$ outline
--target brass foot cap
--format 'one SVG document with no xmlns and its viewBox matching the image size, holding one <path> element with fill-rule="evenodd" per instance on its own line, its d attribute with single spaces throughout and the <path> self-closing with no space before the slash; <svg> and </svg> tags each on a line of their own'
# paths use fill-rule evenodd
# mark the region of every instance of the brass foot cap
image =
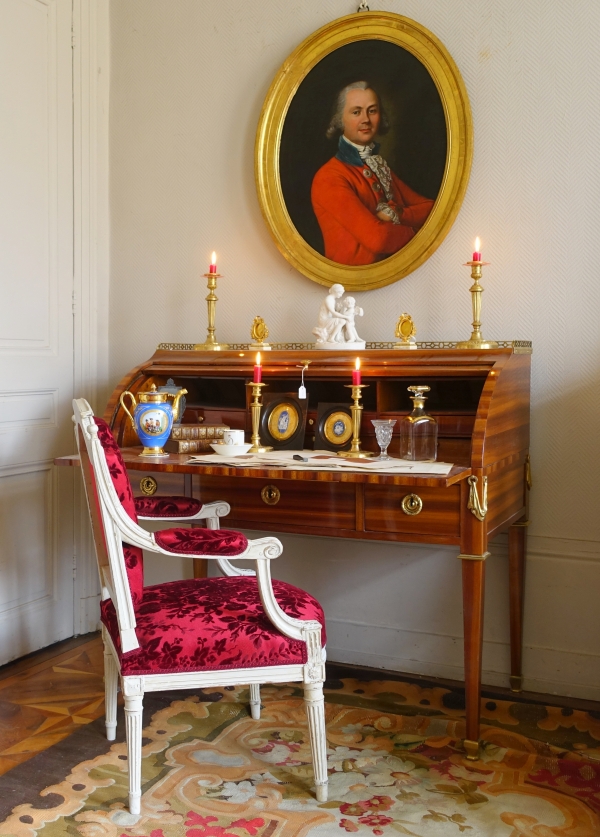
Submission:
<svg viewBox="0 0 600 837">
<path fill-rule="evenodd" d="M 466 739 L 464 739 L 463 744 L 466 754 L 467 760 L 477 760 L 479 757 L 479 742 Z"/>
<path fill-rule="evenodd" d="M 522 676 L 512 675 L 510 677 L 510 688 L 512 692 L 522 692 Z"/>
</svg>

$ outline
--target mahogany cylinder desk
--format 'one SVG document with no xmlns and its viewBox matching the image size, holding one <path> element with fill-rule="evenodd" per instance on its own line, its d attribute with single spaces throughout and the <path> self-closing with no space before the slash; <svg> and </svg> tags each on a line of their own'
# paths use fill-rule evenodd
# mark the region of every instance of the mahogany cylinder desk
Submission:
<svg viewBox="0 0 600 837">
<path fill-rule="evenodd" d="M 361 351 L 364 408 L 361 435 L 363 449 L 378 450 L 370 419 L 398 418 L 410 412 L 408 385 L 429 385 L 428 411 L 438 420 L 438 460 L 454 464 L 448 476 L 382 474 L 188 465 L 188 454 L 172 454 L 166 459 L 140 458 L 139 442 L 118 400 L 123 391 L 140 392 L 171 379 L 188 391 L 184 422 L 222 423 L 250 432 L 249 387 L 255 354 L 247 350 L 214 352 L 193 351 L 193 347 L 165 343 L 149 360 L 127 373 L 113 392 L 104 415 L 122 449 L 135 491 L 139 494 L 140 477 L 153 476 L 160 493 L 195 495 L 205 502 L 222 498 L 232 505 L 227 527 L 341 538 L 454 545 L 462 565 L 466 712 L 465 750 L 474 759 L 478 751 L 485 565 L 489 539 L 508 529 L 511 651 L 511 689 L 520 691 L 524 568 L 529 480 L 530 343 L 516 341 L 492 350 L 458 350 L 454 348 L 419 348 L 415 351 L 380 349 Z M 263 353 L 263 379 L 270 392 L 290 393 L 298 390 L 300 366 L 310 362 L 304 376 L 309 398 L 304 448 L 313 448 L 318 403 L 350 404 L 348 388 L 354 359 L 347 351 L 330 352 L 300 349 Z M 416 495 L 421 503 L 402 504 L 407 495 Z M 204 570 L 198 561 L 196 575 Z"/>
</svg>

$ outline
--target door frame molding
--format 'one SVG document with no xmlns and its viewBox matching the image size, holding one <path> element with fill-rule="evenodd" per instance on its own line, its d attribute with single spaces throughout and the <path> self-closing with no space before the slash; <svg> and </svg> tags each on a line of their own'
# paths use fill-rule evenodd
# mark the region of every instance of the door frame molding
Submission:
<svg viewBox="0 0 600 837">
<path fill-rule="evenodd" d="M 73 185 L 74 274 L 73 293 L 74 361 L 73 376 L 75 397 L 85 397 L 97 412 L 101 413 L 108 394 L 109 223 L 109 89 L 110 77 L 109 24 L 109 4 L 104 0 L 72 0 L 73 112 Z M 99 585 L 86 503 L 81 488 L 78 469 L 73 469 L 75 482 L 74 501 L 74 561 L 76 569 L 74 589 L 74 634 L 92 632 L 98 627 Z"/>
</svg>

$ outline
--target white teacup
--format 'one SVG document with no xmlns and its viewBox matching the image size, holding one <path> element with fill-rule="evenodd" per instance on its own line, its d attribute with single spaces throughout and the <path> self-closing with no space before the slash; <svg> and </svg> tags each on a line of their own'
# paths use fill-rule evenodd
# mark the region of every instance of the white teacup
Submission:
<svg viewBox="0 0 600 837">
<path fill-rule="evenodd" d="M 244 444 L 245 440 L 244 435 L 244 431 L 235 429 L 236 430 L 223 430 L 223 443 L 226 445 L 232 445 L 232 446 Z"/>
</svg>

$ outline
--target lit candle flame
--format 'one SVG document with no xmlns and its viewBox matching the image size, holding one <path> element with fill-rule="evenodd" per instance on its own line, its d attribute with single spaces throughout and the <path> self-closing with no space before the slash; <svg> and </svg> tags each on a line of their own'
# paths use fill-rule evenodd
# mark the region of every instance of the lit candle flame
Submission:
<svg viewBox="0 0 600 837">
<path fill-rule="evenodd" d="M 259 366 L 261 365 L 261 355 L 259 351 L 256 356 L 256 365 Z"/>
<path fill-rule="evenodd" d="M 479 237 L 476 237 L 475 242 L 475 252 L 480 252 L 480 241 Z"/>
<path fill-rule="evenodd" d="M 360 370 L 360 358 L 357 357 L 355 363 L 355 368 L 357 371 Z"/>
<path fill-rule="evenodd" d="M 216 264 L 216 252 L 213 251 L 212 253 L 211 262 L 212 264 Z"/>
</svg>

